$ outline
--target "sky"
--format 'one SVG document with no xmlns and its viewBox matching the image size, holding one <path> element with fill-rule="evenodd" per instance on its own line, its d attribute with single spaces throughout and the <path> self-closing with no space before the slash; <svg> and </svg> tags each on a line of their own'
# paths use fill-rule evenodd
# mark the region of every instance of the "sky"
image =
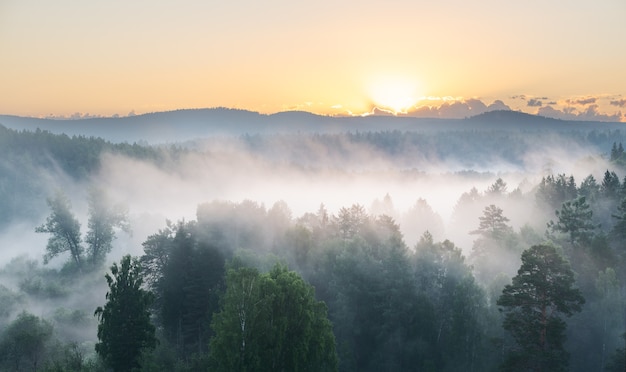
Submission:
<svg viewBox="0 0 626 372">
<path fill-rule="evenodd" d="M 363 0 L 297 2 L 292 0 L 170 1 L 149 0 L 69 1 L 0 0 L 0 114 L 42 117 L 118 116 L 191 108 L 224 107 L 271 113 L 295 109 L 328 115 L 362 115 L 384 113 L 430 117 L 465 117 L 499 107 L 566 119 L 626 121 L 626 0 L 569 0 L 508 2 L 491 0 L 459 1 L 390 0 L 383 2 Z"/>
</svg>

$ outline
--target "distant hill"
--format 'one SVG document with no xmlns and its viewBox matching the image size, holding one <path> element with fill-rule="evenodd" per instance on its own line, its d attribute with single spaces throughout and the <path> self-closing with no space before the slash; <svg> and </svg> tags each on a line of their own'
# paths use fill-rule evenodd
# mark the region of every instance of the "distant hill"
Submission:
<svg viewBox="0 0 626 372">
<path fill-rule="evenodd" d="M 211 109 L 191 109 L 162 112 L 117 118 L 63 119 L 44 119 L 4 115 L 0 115 L 0 124 L 12 129 L 33 131 L 37 128 L 55 133 L 61 133 L 91 137 L 100 137 L 113 142 L 132 142 L 145 141 L 152 143 L 166 143 L 186 141 L 191 139 L 221 136 L 237 136 L 245 134 L 328 133 L 367 131 L 428 131 L 451 130 L 523 130 L 531 128 L 545 130 L 558 130 L 625 129 L 624 123 L 588 122 L 559 120 L 513 111 L 492 111 L 465 119 L 416 118 L 407 116 L 336 117 L 319 115 L 300 111 L 283 112 L 269 115 L 243 110 L 220 108 Z"/>
</svg>

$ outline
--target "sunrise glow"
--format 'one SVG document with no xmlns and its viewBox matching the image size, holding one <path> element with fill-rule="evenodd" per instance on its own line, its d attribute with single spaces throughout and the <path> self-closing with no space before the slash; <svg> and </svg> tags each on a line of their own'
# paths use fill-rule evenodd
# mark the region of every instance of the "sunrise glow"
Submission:
<svg viewBox="0 0 626 372">
<path fill-rule="evenodd" d="M 339 3 L 323 0 L 305 5 L 281 0 L 266 4 L 252 2 L 220 3 L 192 0 L 181 6 L 173 2 L 146 3 L 115 0 L 104 3 L 61 0 L 53 2 L 8 1 L 0 4 L 0 45 L 4 54 L 0 71 L 0 114 L 44 117 L 51 116 L 96 115 L 107 116 L 207 107 L 227 107 L 269 113 L 290 110 L 304 110 L 324 115 L 366 114 L 375 107 L 396 114 L 414 110 L 423 96 L 475 97 L 487 106 L 497 101 L 513 110 L 568 119 L 626 121 L 626 73 L 626 50 L 618 43 L 626 34 L 626 2 L 571 3 L 564 18 L 559 3 L 546 3 L 541 22 L 536 23 L 536 9 L 524 3 L 462 2 L 424 4 L 402 0 L 393 7 L 377 7 L 349 1 Z M 435 109 L 428 115 L 445 116 L 438 106 L 447 102 L 426 99 L 421 103 Z M 472 101 L 471 113 L 481 106 Z M 566 39 L 577 43 L 562 43 Z"/>
<path fill-rule="evenodd" d="M 373 80 L 369 87 L 368 92 L 371 99 L 376 106 L 382 109 L 390 110 L 394 113 L 404 113 L 416 104 L 418 100 L 418 84 L 413 80 L 408 78 L 398 77 L 380 77 Z"/>
</svg>

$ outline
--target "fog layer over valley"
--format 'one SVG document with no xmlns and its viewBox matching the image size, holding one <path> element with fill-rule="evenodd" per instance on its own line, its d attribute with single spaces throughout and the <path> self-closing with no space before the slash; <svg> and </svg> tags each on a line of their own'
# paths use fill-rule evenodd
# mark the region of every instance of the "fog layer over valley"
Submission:
<svg viewBox="0 0 626 372">
<path fill-rule="evenodd" d="M 277 281 L 288 269 L 273 266 L 279 261 L 315 288 L 315 299 L 326 304 L 336 346 L 336 359 L 322 359 L 340 370 L 491 370 L 513 361 L 493 350 L 519 350 L 515 339 L 502 329 L 506 301 L 497 301 L 524 261 L 521 254 L 533 246 L 554 246 L 571 266 L 586 304 L 564 318 L 565 350 L 555 343 L 553 359 L 572 370 L 597 370 L 620 365 L 613 352 L 623 346 L 624 275 L 622 222 L 626 184 L 622 143 L 626 143 L 626 131 L 601 126 L 537 127 L 505 123 L 497 127 L 467 120 L 464 127 L 388 130 L 381 128 L 340 132 L 254 132 L 199 137 L 192 140 L 158 145 L 113 143 L 99 138 L 0 128 L 0 326 L 5 330 L 0 341 L 0 362 L 20 370 L 34 370 L 29 363 L 51 366 L 58 354 L 81 359 L 81 370 L 102 370 L 94 350 L 98 321 L 93 311 L 106 303 L 107 284 L 103 275 L 126 254 L 139 258 L 145 270 L 145 287 L 155 295 L 151 312 L 160 342 L 155 352 L 144 352 L 140 366 L 146 370 L 191 370 L 225 365 L 210 352 L 223 346 L 220 332 L 227 322 L 229 290 L 244 266 L 256 268 L 259 280 Z M 31 354 L 10 355 L 10 331 L 20 321 L 54 329 Z M 57 249 L 52 240 L 59 212 L 66 211 L 79 223 L 77 252 Z M 567 224 L 568 212 L 587 223 L 575 228 Z M 106 227 L 106 243 L 97 243 L 98 221 Z"/>
</svg>

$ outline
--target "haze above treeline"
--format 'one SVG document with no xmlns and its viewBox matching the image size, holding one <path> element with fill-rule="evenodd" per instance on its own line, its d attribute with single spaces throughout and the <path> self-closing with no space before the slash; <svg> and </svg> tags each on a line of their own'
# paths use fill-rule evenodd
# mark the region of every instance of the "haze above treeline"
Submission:
<svg viewBox="0 0 626 372">
<path fill-rule="evenodd" d="M 535 183 L 546 174 L 570 173 L 586 175 L 590 171 L 600 179 L 610 145 L 623 140 L 622 123 L 571 122 L 544 118 L 511 111 L 496 111 L 461 120 L 389 117 L 335 118 L 294 111 L 268 116 L 241 110 L 215 109 L 211 110 L 186 110 L 115 119 L 90 119 L 63 121 L 0 116 L 0 124 L 12 129 L 35 131 L 20 136 L 10 131 L 5 132 L 3 168 L 13 176 L 5 178 L 5 189 L 19 191 L 6 202 L 21 206 L 13 216 L 32 215 L 34 210 L 45 208 L 45 198 L 56 188 L 72 188 L 83 182 L 103 182 L 128 201 L 128 193 L 143 195 L 154 177 L 165 186 L 155 190 L 164 204 L 171 200 L 173 210 L 187 209 L 186 216 L 192 216 L 196 203 L 220 198 L 235 200 L 252 199 L 269 204 L 284 199 L 299 213 L 310 211 L 322 203 L 335 209 L 355 201 L 367 205 L 389 193 L 400 205 L 407 207 L 420 198 L 426 198 L 432 205 L 443 206 L 439 212 L 448 217 L 456 198 L 473 187 L 483 189 L 498 176 L 508 174 L 511 188 Z M 433 178 L 449 177 L 443 189 L 455 195 L 443 196 Z M 22 203 L 19 196 L 29 190 L 34 194 Z M 180 194 L 194 196 L 180 203 Z M 157 147 L 145 146 L 149 143 L 161 144 Z M 342 195 L 351 199 L 338 202 Z M 434 192 L 438 194 L 436 200 L 429 196 Z M 148 171 L 149 177 L 137 176 Z M 60 136 L 50 135 L 59 132 L 66 133 Z M 126 173 L 136 176 L 125 178 Z"/>
</svg>

